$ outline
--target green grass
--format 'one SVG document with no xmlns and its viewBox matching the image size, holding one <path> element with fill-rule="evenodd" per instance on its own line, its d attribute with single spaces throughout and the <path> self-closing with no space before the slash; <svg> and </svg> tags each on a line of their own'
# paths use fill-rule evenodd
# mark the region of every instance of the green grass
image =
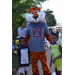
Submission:
<svg viewBox="0 0 75 75">
<path fill-rule="evenodd" d="M 13 51 L 16 53 L 14 56 L 13 58 L 12 56 L 12 68 L 16 68 L 14 69 L 18 70 L 18 65 L 17 56 L 17 51 Z"/>
</svg>

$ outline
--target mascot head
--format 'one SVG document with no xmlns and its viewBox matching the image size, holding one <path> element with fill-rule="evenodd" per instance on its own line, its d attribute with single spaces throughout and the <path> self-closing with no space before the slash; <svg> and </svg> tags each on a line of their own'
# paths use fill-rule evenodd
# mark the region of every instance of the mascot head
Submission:
<svg viewBox="0 0 75 75">
<path fill-rule="evenodd" d="M 26 15 L 26 20 L 30 22 L 37 22 L 41 21 L 45 19 L 45 14 L 42 10 L 41 12 L 41 8 L 37 7 L 33 7 L 29 9 Z"/>
</svg>

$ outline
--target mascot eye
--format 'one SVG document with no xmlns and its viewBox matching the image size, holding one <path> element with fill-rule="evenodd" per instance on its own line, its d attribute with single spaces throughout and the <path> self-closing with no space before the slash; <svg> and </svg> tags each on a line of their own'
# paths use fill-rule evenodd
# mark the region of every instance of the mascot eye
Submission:
<svg viewBox="0 0 75 75">
<path fill-rule="evenodd" d="M 36 14 L 37 13 L 40 11 L 36 10 Z"/>
<path fill-rule="evenodd" d="M 31 14 L 34 14 L 34 12 L 31 12 Z"/>
<path fill-rule="evenodd" d="M 36 12 L 39 12 L 37 9 Z"/>
</svg>

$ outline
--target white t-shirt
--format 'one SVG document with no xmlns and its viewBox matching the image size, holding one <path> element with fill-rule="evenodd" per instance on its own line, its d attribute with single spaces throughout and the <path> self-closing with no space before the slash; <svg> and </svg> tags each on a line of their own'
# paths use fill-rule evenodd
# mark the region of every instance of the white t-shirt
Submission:
<svg viewBox="0 0 75 75">
<path fill-rule="evenodd" d="M 24 37 L 25 39 L 26 28 L 25 28 L 21 30 L 21 27 L 19 27 L 18 30 L 19 38 L 22 37 Z"/>
</svg>

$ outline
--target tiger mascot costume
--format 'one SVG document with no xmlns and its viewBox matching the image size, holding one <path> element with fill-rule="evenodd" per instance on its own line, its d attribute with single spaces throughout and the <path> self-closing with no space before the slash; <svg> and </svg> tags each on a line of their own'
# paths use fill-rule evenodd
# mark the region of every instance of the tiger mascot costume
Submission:
<svg viewBox="0 0 75 75">
<path fill-rule="evenodd" d="M 45 14 L 42 10 L 41 12 L 41 8 L 37 7 L 33 7 L 29 9 L 26 15 L 26 19 L 29 23 L 30 22 L 27 26 L 26 37 L 25 35 L 26 44 L 27 44 L 29 39 L 30 39 L 29 44 L 30 53 L 32 66 L 32 71 L 33 75 L 41 75 L 39 74 L 38 65 L 38 59 L 40 59 L 42 65 L 43 73 L 45 75 L 51 75 L 52 73 L 51 74 L 49 67 L 48 69 L 46 54 L 45 45 L 44 41 L 45 43 L 45 36 L 50 43 L 51 41 L 51 37 L 49 32 L 48 31 L 47 26 L 45 22 L 41 22 L 45 19 Z"/>
</svg>

